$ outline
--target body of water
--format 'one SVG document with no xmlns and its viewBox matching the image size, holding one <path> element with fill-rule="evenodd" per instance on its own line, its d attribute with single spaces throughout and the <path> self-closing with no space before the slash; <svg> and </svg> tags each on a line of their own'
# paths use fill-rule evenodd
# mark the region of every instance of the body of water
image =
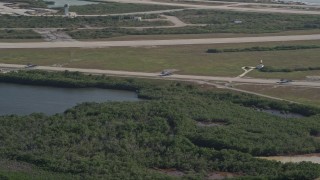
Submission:
<svg viewBox="0 0 320 180">
<path fill-rule="evenodd" d="M 281 1 L 288 2 L 301 2 L 312 5 L 312 4 L 316 5 L 320 5 L 320 0 L 283 0 Z"/>
<path fill-rule="evenodd" d="M 81 5 L 93 4 L 97 4 L 97 2 L 84 1 L 80 0 L 45 0 L 43 1 L 52 2 L 52 1 L 56 3 L 54 5 L 50 5 L 48 6 L 49 8 L 62 7 L 66 4 L 69 4 L 70 6 Z"/>
<path fill-rule="evenodd" d="M 281 111 L 272 109 L 257 109 L 257 111 L 266 112 L 264 113 L 272 114 L 272 115 L 284 118 L 302 118 L 306 116 L 300 115 L 302 114 L 292 113 L 282 113 Z"/>
<path fill-rule="evenodd" d="M 136 93 L 128 91 L 114 90 L 91 88 L 58 88 L 50 87 L 34 86 L 11 84 L 4 83 L 0 83 L 0 115 L 6 115 L 10 114 L 25 115 L 30 114 L 34 112 L 39 112 L 44 113 L 50 115 L 57 113 L 61 113 L 70 108 L 80 103 L 87 102 L 95 102 L 118 101 L 137 101 L 139 100 Z"/>
</svg>

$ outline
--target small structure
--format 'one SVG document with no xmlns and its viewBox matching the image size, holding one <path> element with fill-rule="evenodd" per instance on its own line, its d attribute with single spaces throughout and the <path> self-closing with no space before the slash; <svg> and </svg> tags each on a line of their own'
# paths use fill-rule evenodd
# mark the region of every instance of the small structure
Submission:
<svg viewBox="0 0 320 180">
<path fill-rule="evenodd" d="M 137 16 L 136 15 L 133 19 L 137 21 L 142 21 L 142 17 Z"/>
<path fill-rule="evenodd" d="M 67 16 L 68 18 L 69 14 L 69 4 L 65 4 L 64 7 L 64 12 L 65 16 Z"/>
<path fill-rule="evenodd" d="M 261 69 L 264 67 L 263 60 L 261 60 L 259 65 L 256 66 L 256 69 L 260 70 Z"/>
</svg>

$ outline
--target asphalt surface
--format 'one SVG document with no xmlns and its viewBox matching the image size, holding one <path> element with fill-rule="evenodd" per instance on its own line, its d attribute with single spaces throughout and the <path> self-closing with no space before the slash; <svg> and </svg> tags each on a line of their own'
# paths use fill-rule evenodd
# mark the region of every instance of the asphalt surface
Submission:
<svg viewBox="0 0 320 180">
<path fill-rule="evenodd" d="M 79 41 L 69 42 L 68 41 L 64 42 L 26 42 L 8 43 L 6 42 L 0 43 L 0 49 L 37 48 L 66 48 L 70 47 L 79 48 L 93 48 L 116 47 L 125 47 L 154 46 L 158 46 L 181 45 L 185 45 L 208 44 L 218 44 L 239 43 L 262 42 L 292 41 L 309 40 L 320 40 L 320 34 L 313 34 L 311 35 L 300 35 L 278 36 L 274 36 L 252 37 L 246 37 L 224 38 L 218 38 L 196 39 L 182 39 L 160 40 L 146 40 L 124 41 L 93 41 L 83 42 Z"/>
<path fill-rule="evenodd" d="M 105 70 L 91 69 L 69 68 L 59 67 L 41 66 L 37 66 L 29 69 L 34 69 L 50 71 L 65 71 L 67 70 L 73 72 L 77 71 L 82 73 L 91 74 L 103 74 L 116 76 L 133 77 L 157 78 L 170 79 L 178 80 L 195 81 L 211 81 L 234 82 L 242 83 L 263 84 L 267 84 L 274 85 L 279 84 L 279 79 L 266 79 L 250 78 L 228 77 L 203 76 L 189 75 L 183 75 L 175 74 L 168 76 L 160 76 L 160 73 L 155 73 L 135 72 L 123 71 Z M 298 86 L 309 87 L 320 88 L 320 82 L 302 81 L 295 81 L 285 84 L 288 86 Z M 9 69 L 7 68 L 25 69 L 25 65 L 9 64 L 0 64 L 0 68 L 4 68 Z"/>
</svg>

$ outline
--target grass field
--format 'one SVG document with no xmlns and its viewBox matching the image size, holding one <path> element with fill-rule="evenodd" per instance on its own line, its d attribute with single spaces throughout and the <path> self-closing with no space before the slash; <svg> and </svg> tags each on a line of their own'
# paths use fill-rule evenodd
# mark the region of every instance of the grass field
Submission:
<svg viewBox="0 0 320 180">
<path fill-rule="evenodd" d="M 236 88 L 242 89 L 250 91 L 268 95 L 285 99 L 305 104 L 312 105 L 320 107 L 320 88 L 312 88 L 300 87 L 280 86 L 255 85 L 251 85 L 245 84 L 247 85 L 235 85 Z"/>
<path fill-rule="evenodd" d="M 189 39 L 210 38 L 219 38 L 240 37 L 255 37 L 262 36 L 291 35 L 301 35 L 316 34 L 320 34 L 320 29 L 316 29 L 314 30 L 309 30 L 293 31 L 289 31 L 274 33 L 268 33 L 254 34 L 234 33 L 218 33 L 198 34 L 173 34 L 153 35 L 132 35 L 113 37 L 107 38 L 95 39 L 94 38 L 95 41 L 100 40 L 147 40 L 153 40 L 157 39 L 161 40 L 162 39 Z M 89 41 L 94 39 L 84 39 L 83 39 L 83 41 Z"/>
<path fill-rule="evenodd" d="M 319 49 L 315 49 L 288 51 L 256 52 L 241 52 L 210 54 L 205 51 L 210 48 L 233 48 L 259 46 L 292 45 L 319 45 L 320 41 L 299 41 L 295 42 L 250 43 L 242 44 L 197 45 L 175 46 L 143 47 L 125 47 L 109 48 L 87 49 L 80 48 L 36 49 L 12 49 L 0 50 L 0 63 L 14 63 L 23 64 L 32 63 L 40 65 L 50 65 L 59 64 L 66 67 L 89 68 L 115 70 L 140 71 L 147 72 L 159 72 L 164 69 L 178 69 L 180 74 L 208 75 L 215 76 L 237 76 L 244 71 L 240 67 L 247 66 L 255 66 L 263 59 L 265 65 L 282 68 L 319 66 L 319 58 L 320 54 Z M 249 73 L 249 77 L 278 78 L 303 79 L 308 75 L 320 75 L 320 71 L 291 72 L 289 73 L 270 73 L 254 71 Z"/>
</svg>

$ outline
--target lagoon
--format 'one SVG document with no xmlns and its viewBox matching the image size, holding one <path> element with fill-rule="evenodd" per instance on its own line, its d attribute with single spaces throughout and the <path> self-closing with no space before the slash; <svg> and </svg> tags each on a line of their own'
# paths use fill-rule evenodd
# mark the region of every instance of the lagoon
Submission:
<svg viewBox="0 0 320 180">
<path fill-rule="evenodd" d="M 134 92 L 118 90 L 103 89 L 93 88 L 60 88 L 39 86 L 21 85 L 16 84 L 0 83 L 0 115 L 7 115 L 12 114 L 23 115 L 27 115 L 35 112 L 40 113 L 44 113 L 50 115 L 63 112 L 68 109 L 80 103 L 87 102 L 96 102 L 119 101 L 137 101 L 139 100 L 136 93 Z"/>
</svg>

